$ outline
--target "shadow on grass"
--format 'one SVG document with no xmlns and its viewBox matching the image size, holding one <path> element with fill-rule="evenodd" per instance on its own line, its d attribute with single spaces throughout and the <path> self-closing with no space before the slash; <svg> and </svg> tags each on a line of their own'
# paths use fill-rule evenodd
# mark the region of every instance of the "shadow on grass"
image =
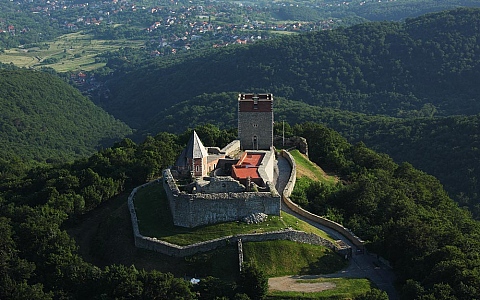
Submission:
<svg viewBox="0 0 480 300">
<path fill-rule="evenodd" d="M 302 268 L 299 274 L 302 275 L 308 275 L 329 274 L 334 273 L 344 268 L 348 265 L 348 262 L 339 255 L 333 252 L 327 252 L 326 254 L 320 257 L 315 261 L 311 263 L 306 267 Z"/>
</svg>

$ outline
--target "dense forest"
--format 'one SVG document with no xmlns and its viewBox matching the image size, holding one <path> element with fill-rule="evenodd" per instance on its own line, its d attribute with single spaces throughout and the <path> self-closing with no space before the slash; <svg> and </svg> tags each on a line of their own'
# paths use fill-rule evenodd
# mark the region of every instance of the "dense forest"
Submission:
<svg viewBox="0 0 480 300">
<path fill-rule="evenodd" d="M 128 126 L 117 120 L 95 105 L 78 91 L 57 77 L 46 73 L 27 70 L 2 70 L 0 72 L 0 109 L 2 117 L 0 121 L 0 166 L 9 161 L 23 161 L 29 164 L 32 160 L 38 163 L 67 161 L 90 155 L 100 148 L 107 146 L 133 132 Z"/>
<path fill-rule="evenodd" d="M 56 167 L 38 167 L 21 176 L 11 176 L 1 181 L 0 194 L 0 222 L 1 226 L 0 257 L 0 299 L 103 299 L 108 298 L 133 299 L 193 299 L 194 296 L 185 280 L 155 271 L 147 272 L 130 267 L 115 265 L 102 269 L 84 262 L 77 254 L 75 243 L 63 228 L 66 221 L 74 222 L 76 217 L 86 213 L 121 192 L 160 174 L 162 168 L 172 163 L 178 150 L 177 137 L 165 134 L 149 139 L 138 146 L 127 139 L 90 157 Z"/>
<path fill-rule="evenodd" d="M 221 291 L 208 284 L 218 284 L 218 280 L 209 280 L 206 285 L 194 288 L 183 280 L 158 271 L 146 271 L 119 265 L 113 265 L 100 268 L 86 262 L 78 255 L 75 242 L 64 230 L 65 226 L 72 226 L 84 215 L 121 193 L 160 174 L 161 170 L 172 163 L 188 137 L 188 131 L 180 135 L 161 133 L 138 144 L 126 139 L 87 158 L 61 165 L 33 169 L 27 173 L 0 180 L 1 267 L 0 294 L 1 299 L 103 299 L 107 298 L 126 299 L 211 299 L 215 296 L 239 299 L 257 299 L 245 285 L 241 275 L 238 282 Z M 369 149 L 362 143 L 352 145 L 336 132 L 322 125 L 311 123 L 305 123 L 289 128 L 289 133 L 306 137 L 310 147 L 310 158 L 328 171 L 338 175 L 341 181 L 335 186 L 325 186 L 317 182 L 300 182 L 292 198 L 315 213 L 331 216 L 350 228 L 367 241 L 368 248 L 389 259 L 396 271 L 402 299 L 475 299 L 479 297 L 479 244 L 480 224 L 450 199 L 437 179 L 414 168 L 409 163 L 397 164 L 389 157 Z M 198 127 L 200 138 L 221 145 L 232 134 L 211 125 Z M 380 299 L 363 296 L 358 299 Z"/>
<path fill-rule="evenodd" d="M 364 143 L 350 144 L 338 134 L 332 130 L 313 123 L 308 123 L 294 127 L 293 133 L 306 137 L 309 145 L 311 159 L 328 170 L 340 174 L 344 182 L 333 187 L 317 182 L 302 182 L 303 188 L 294 190 L 292 198 L 306 208 L 320 215 L 329 215 L 369 241 L 369 247 L 378 253 L 387 257 L 392 264 L 401 283 L 401 295 L 403 299 L 475 299 L 479 297 L 479 274 L 478 245 L 480 230 L 479 223 L 473 220 L 467 211 L 458 207 L 448 196 L 437 179 L 418 170 L 408 163 L 397 164 L 387 155 L 377 153 L 367 148 Z"/>
</svg>

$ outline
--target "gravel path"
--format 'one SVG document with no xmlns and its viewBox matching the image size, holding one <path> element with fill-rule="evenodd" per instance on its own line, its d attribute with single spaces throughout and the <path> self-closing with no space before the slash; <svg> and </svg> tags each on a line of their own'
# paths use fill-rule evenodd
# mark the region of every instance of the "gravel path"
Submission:
<svg viewBox="0 0 480 300">
<path fill-rule="evenodd" d="M 306 276 L 286 276 L 282 277 L 270 278 L 268 282 L 270 290 L 285 291 L 308 292 L 320 292 L 325 290 L 334 289 L 336 286 L 336 284 L 332 282 L 313 282 L 309 283 L 303 282 L 299 282 L 299 280 L 314 279 L 322 278 L 322 275 L 310 275 Z"/>
<path fill-rule="evenodd" d="M 399 299 L 398 294 L 394 287 L 395 276 L 392 269 L 379 258 L 376 255 L 368 253 L 356 255 L 355 246 L 346 238 L 337 232 L 331 229 L 309 220 L 299 215 L 292 211 L 282 202 L 282 210 L 285 212 L 305 221 L 327 233 L 335 239 L 343 241 L 352 247 L 354 254 L 350 261 L 349 266 L 345 269 L 333 274 L 323 275 L 318 275 L 318 278 L 336 278 L 340 277 L 363 278 L 367 278 L 373 282 L 378 288 L 387 292 L 389 299 L 394 300 Z M 295 292 L 298 287 L 302 291 L 310 291 L 307 289 L 327 289 L 329 285 L 310 286 L 294 284 L 294 281 L 300 278 L 299 276 L 287 276 L 283 277 L 273 278 L 269 279 L 269 284 L 272 289 L 279 289 L 282 285 Z M 287 160 L 279 155 L 277 162 L 278 177 L 275 182 L 277 190 L 281 193 L 289 179 L 291 168 Z"/>
</svg>

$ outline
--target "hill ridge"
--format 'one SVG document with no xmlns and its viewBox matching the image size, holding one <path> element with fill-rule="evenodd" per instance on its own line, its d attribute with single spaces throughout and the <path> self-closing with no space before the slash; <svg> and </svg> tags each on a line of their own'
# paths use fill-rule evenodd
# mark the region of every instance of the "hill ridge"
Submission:
<svg viewBox="0 0 480 300">
<path fill-rule="evenodd" d="M 31 160 L 41 163 L 59 161 L 71 161 L 75 158 L 84 157 L 91 154 L 96 150 L 124 137 L 132 132 L 130 128 L 122 122 L 115 119 L 88 99 L 80 94 L 80 92 L 55 76 L 42 72 L 18 69 L 19 70 L 0 70 L 0 109 L 2 118 L 0 120 L 0 158 L 8 161 L 15 157 L 27 162 Z"/>
</svg>

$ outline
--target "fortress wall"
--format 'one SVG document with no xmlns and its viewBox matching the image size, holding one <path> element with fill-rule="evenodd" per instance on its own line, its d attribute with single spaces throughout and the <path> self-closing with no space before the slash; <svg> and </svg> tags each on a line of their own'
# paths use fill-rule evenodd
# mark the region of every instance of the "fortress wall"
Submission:
<svg viewBox="0 0 480 300">
<path fill-rule="evenodd" d="M 175 225 L 190 228 L 202 225 L 211 224 L 220 222 L 235 221 L 240 220 L 244 217 L 256 212 L 260 212 L 271 215 L 279 215 L 281 208 L 281 200 L 280 196 L 273 186 L 270 184 L 271 192 L 251 192 L 229 193 L 205 193 L 187 194 L 179 190 L 169 169 L 163 171 L 164 178 L 163 184 L 169 203 Z"/>
<path fill-rule="evenodd" d="M 255 242 L 275 240 L 288 240 L 298 242 L 324 246 L 338 252 L 343 251 L 332 242 L 316 235 L 290 229 L 265 233 L 246 234 L 242 235 L 224 237 L 203 242 L 193 244 L 186 246 L 181 246 L 173 244 L 153 238 L 143 236 L 139 231 L 137 218 L 134 206 L 134 200 L 137 191 L 147 185 L 159 182 L 156 181 L 134 188 L 128 199 L 128 207 L 130 212 L 134 236 L 135 247 L 150 250 L 171 256 L 178 257 L 183 257 L 209 251 L 228 245 L 241 239 L 245 242 Z"/>
<path fill-rule="evenodd" d="M 135 196 L 138 190 L 153 183 L 158 183 L 159 181 L 160 180 L 156 180 L 144 184 L 133 189 L 129 196 L 127 200 L 127 205 L 130 213 L 133 232 L 135 245 L 137 248 L 141 244 L 137 244 L 137 242 L 141 241 L 143 237 L 140 233 L 138 225 L 138 220 L 135 209 L 134 204 L 134 202 Z"/>
<path fill-rule="evenodd" d="M 245 186 L 238 181 L 229 176 L 210 177 L 210 182 L 206 185 L 199 187 L 198 192 L 211 193 L 242 192 L 246 190 Z"/>
<path fill-rule="evenodd" d="M 167 169 L 163 171 L 163 183 L 164 189 L 167 195 L 167 199 L 169 200 L 169 204 L 172 215 L 175 215 L 176 212 L 175 208 L 175 200 L 180 194 L 180 192 L 172 174 L 171 173 L 170 169 Z"/>
<path fill-rule="evenodd" d="M 141 235 L 138 225 L 138 221 L 134 205 L 135 196 L 138 190 L 152 183 L 159 183 L 159 179 L 134 188 L 128 198 L 128 208 L 130 212 L 134 238 L 135 246 L 140 248 L 154 251 L 171 256 L 178 257 L 190 256 L 198 253 L 210 251 L 220 247 L 226 246 L 241 239 L 245 242 L 254 242 L 274 240 L 288 240 L 298 242 L 325 246 L 343 255 L 344 249 L 339 248 L 335 243 L 313 234 L 303 232 L 290 229 L 265 233 L 246 234 L 242 235 L 224 237 L 208 241 L 185 246 L 181 246 L 173 244 L 153 238 Z M 175 184 L 175 189 L 172 185 L 172 189 L 166 189 L 167 194 L 174 199 L 180 194 Z M 169 172 L 166 172 L 163 181 L 163 185 L 169 185 Z M 252 203 L 260 199 L 252 196 Z M 279 206 L 280 200 L 277 196 L 278 202 Z"/>
<path fill-rule="evenodd" d="M 327 227 L 332 229 L 338 232 L 344 236 L 354 244 L 355 246 L 363 248 L 364 246 L 364 242 L 352 232 L 340 224 L 317 215 L 305 210 L 295 203 L 292 202 L 289 198 L 293 190 L 296 178 L 296 167 L 294 159 L 291 154 L 286 151 L 282 151 L 282 156 L 285 157 L 290 164 L 292 168 L 292 173 L 289 181 L 284 189 L 283 198 L 284 203 L 293 211 L 306 218 Z"/>
<path fill-rule="evenodd" d="M 279 215 L 281 202 L 279 194 L 272 196 L 271 192 L 245 192 L 241 193 L 225 193 L 205 194 L 201 193 L 193 194 L 181 194 L 169 201 L 174 207 L 175 214 L 173 216 L 174 224 L 178 226 L 189 227 L 193 227 L 221 222 L 236 221 L 255 212 L 261 212 L 271 215 Z"/>
<path fill-rule="evenodd" d="M 273 182 L 274 180 L 274 167 L 276 159 L 275 157 L 275 153 L 273 149 L 269 150 L 271 151 L 266 152 L 261 164 L 258 168 L 258 171 L 261 177 L 265 180 L 269 182 Z"/>
<path fill-rule="evenodd" d="M 282 150 L 281 152 L 281 156 L 285 158 L 289 163 L 291 167 L 291 173 L 288 181 L 284 189 L 283 194 L 283 199 L 287 198 L 288 200 L 294 188 L 296 180 L 296 165 L 294 159 L 288 151 Z"/>
<path fill-rule="evenodd" d="M 136 237 L 135 244 L 138 248 L 142 248 L 175 257 L 183 257 L 214 250 L 218 248 L 237 243 L 240 238 L 244 242 L 258 242 L 276 240 L 288 240 L 301 243 L 305 243 L 324 246 L 336 251 L 339 251 L 335 244 L 330 241 L 315 235 L 291 229 L 264 233 L 248 234 L 224 237 L 204 242 L 197 243 L 185 246 L 181 246 L 173 244 L 153 238 L 141 236 L 142 235 Z"/>
</svg>

